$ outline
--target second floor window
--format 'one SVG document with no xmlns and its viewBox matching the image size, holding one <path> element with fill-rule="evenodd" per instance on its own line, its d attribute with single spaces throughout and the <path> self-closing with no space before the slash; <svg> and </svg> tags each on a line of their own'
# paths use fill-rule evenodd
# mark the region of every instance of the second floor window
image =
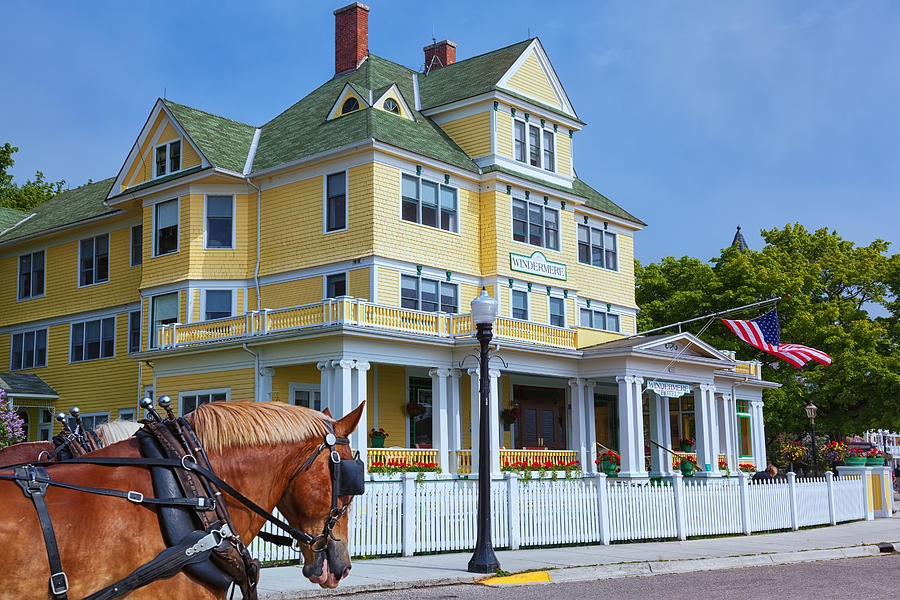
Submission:
<svg viewBox="0 0 900 600">
<path fill-rule="evenodd" d="M 11 336 L 11 355 L 10 370 L 16 370 L 45 367 L 47 363 L 47 328 L 37 330 L 17 333 Z"/>
<path fill-rule="evenodd" d="M 206 248 L 224 248 L 229 249 L 233 248 L 233 196 L 207 196 L 206 201 Z"/>
<path fill-rule="evenodd" d="M 155 176 L 158 177 L 177 171 L 181 169 L 181 141 L 178 140 L 156 147 L 155 154 Z"/>
<path fill-rule="evenodd" d="M 136 225 L 131 228 L 131 237 L 130 241 L 131 243 L 130 266 L 137 266 L 142 264 L 142 225 Z"/>
<path fill-rule="evenodd" d="M 155 212 L 154 225 L 154 235 L 155 255 L 158 256 L 178 251 L 179 209 L 179 203 L 178 199 L 173 199 L 158 203 L 154 207 Z"/>
<path fill-rule="evenodd" d="M 232 316 L 232 290 L 207 290 L 205 293 L 206 306 L 205 313 L 205 319 L 209 320 L 228 317 Z"/>
<path fill-rule="evenodd" d="M 615 332 L 620 332 L 620 320 L 619 315 L 585 308 L 580 309 L 580 323 L 582 327 Z"/>
<path fill-rule="evenodd" d="M 152 348 L 157 348 L 159 339 L 159 330 L 162 325 L 174 323 L 178 320 L 179 308 L 179 295 L 177 291 L 171 293 L 154 296 L 151 301 L 151 327 L 149 345 Z"/>
<path fill-rule="evenodd" d="M 550 324 L 554 326 L 561 327 L 565 327 L 565 320 L 564 299 L 561 298 L 549 297 L 549 316 Z"/>
<path fill-rule="evenodd" d="M 128 352 L 131 353 L 140 351 L 141 341 L 141 311 L 133 311 L 129 313 L 128 338 Z"/>
<path fill-rule="evenodd" d="M 558 211 L 536 203 L 527 202 L 519 199 L 513 199 L 513 240 L 519 241 L 555 250 L 559 250 L 559 232 Z"/>
<path fill-rule="evenodd" d="M 617 270 L 617 245 L 616 234 L 586 225 L 578 225 L 578 252 L 579 262 L 613 270 Z"/>
<path fill-rule="evenodd" d="M 514 157 L 517 161 L 550 171 L 555 171 L 556 164 L 555 157 L 555 135 L 553 131 L 531 123 L 516 119 L 514 123 Z"/>
<path fill-rule="evenodd" d="M 40 251 L 20 256 L 19 261 L 18 292 L 18 299 L 27 299 L 44 295 L 45 273 L 45 251 Z"/>
<path fill-rule="evenodd" d="M 109 233 L 98 236 L 81 240 L 79 251 L 79 286 L 85 286 L 108 281 L 109 277 Z"/>
<path fill-rule="evenodd" d="M 342 172 L 334 174 L 328 175 L 326 185 L 326 219 L 325 228 L 327 232 L 345 229 L 347 225 L 346 212 L 347 212 L 346 189 L 346 172 Z"/>
<path fill-rule="evenodd" d="M 115 317 L 99 319 L 72 324 L 70 352 L 70 361 L 75 362 L 113 357 L 115 353 Z"/>
<path fill-rule="evenodd" d="M 458 292 L 457 285 L 452 283 L 403 275 L 401 279 L 401 307 L 428 312 L 435 312 L 458 313 Z"/>
<path fill-rule="evenodd" d="M 347 295 L 347 288 L 346 273 L 340 273 L 338 274 L 328 275 L 326 278 L 326 298 L 335 298 Z"/>
<path fill-rule="evenodd" d="M 457 190 L 451 187 L 408 175 L 403 175 L 402 184 L 402 218 L 407 221 L 419 223 L 448 231 L 456 232 L 458 215 L 457 206 Z"/>
<path fill-rule="evenodd" d="M 511 307 L 511 313 L 513 318 L 523 320 L 528 320 L 528 294 L 526 291 L 514 290 L 512 292 Z"/>
</svg>

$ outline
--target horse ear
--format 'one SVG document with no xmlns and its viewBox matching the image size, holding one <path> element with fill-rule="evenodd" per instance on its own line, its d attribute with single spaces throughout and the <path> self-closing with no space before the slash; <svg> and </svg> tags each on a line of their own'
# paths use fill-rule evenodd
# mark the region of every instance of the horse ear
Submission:
<svg viewBox="0 0 900 600">
<path fill-rule="evenodd" d="M 332 412 L 331 414 L 330 408 L 326 406 L 321 412 L 325 415 L 329 417 L 333 417 Z"/>
<path fill-rule="evenodd" d="M 336 422 L 335 427 L 335 433 L 340 436 L 346 437 L 356 429 L 365 408 L 366 404 L 364 400 L 358 407 Z"/>
</svg>

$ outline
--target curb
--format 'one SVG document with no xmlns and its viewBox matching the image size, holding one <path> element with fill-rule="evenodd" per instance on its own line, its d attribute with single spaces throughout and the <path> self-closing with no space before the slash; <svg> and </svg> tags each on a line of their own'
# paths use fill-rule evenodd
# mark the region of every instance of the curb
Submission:
<svg viewBox="0 0 900 600">
<path fill-rule="evenodd" d="M 668 561 L 641 561 L 551 569 L 544 570 L 550 575 L 550 583 L 567 583 L 706 571 L 751 567 L 783 565 L 807 562 L 874 556 L 883 553 L 877 544 L 790 552 L 708 558 L 684 559 Z M 362 583 L 332 590 L 321 589 L 279 590 L 261 591 L 260 600 L 289 600 L 327 596 L 343 596 L 363 593 L 447 586 L 457 584 L 473 584 L 485 579 L 483 575 L 464 575 L 417 581 L 385 582 Z M 504 583 L 503 587 L 532 585 L 532 583 Z"/>
</svg>

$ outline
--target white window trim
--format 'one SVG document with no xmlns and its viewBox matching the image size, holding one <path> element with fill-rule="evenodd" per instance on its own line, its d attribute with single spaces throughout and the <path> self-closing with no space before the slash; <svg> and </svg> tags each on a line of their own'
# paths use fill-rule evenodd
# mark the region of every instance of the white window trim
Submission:
<svg viewBox="0 0 900 600">
<path fill-rule="evenodd" d="M 576 221 L 575 251 L 577 264 L 601 269 L 612 272 L 619 272 L 620 258 L 619 253 L 620 243 L 618 237 L 620 234 L 607 228 L 605 230 L 600 223 L 599 227 L 596 223 L 590 221 L 587 223 Z M 578 257 L 579 247 L 579 239 L 578 234 L 580 227 L 587 227 L 590 229 L 596 229 L 600 231 L 604 234 L 604 266 L 594 265 L 592 261 L 588 263 L 582 262 Z M 605 266 L 605 234 L 609 233 L 615 237 L 616 249 L 616 269 L 610 269 Z M 590 243 L 590 231 L 589 233 L 589 245 Z"/>
<path fill-rule="evenodd" d="M 47 263 L 47 248 L 37 250 L 16 256 L 16 298 L 17 302 L 24 302 L 36 299 L 46 297 Z M 33 255 L 39 252 L 44 252 L 43 285 L 43 293 L 39 295 L 31 295 L 27 297 L 21 297 L 21 270 L 21 264 L 20 260 L 22 256 Z"/>
<path fill-rule="evenodd" d="M 180 251 L 180 239 L 182 231 L 180 219 L 180 197 L 174 197 L 161 200 L 152 204 L 152 258 L 174 255 Z M 176 247 L 174 251 L 163 254 L 158 254 L 157 242 L 158 238 L 157 231 L 157 205 L 174 200 L 176 203 L 178 218 L 178 232 L 176 236 Z"/>
<path fill-rule="evenodd" d="M 236 195 L 232 194 L 204 194 L 203 209 L 203 250 L 227 250 L 232 251 L 236 249 Z M 221 197 L 230 196 L 232 200 L 232 214 L 231 218 L 232 226 L 232 243 L 230 247 L 208 247 L 208 200 L 210 196 Z"/>
<path fill-rule="evenodd" d="M 143 263 L 143 223 L 137 224 L 131 226 L 129 230 L 130 234 L 129 241 L 129 267 L 141 266 Z M 137 264 L 133 262 L 133 253 L 132 249 L 134 245 L 134 231 L 136 227 L 141 227 L 141 263 Z"/>
<path fill-rule="evenodd" d="M 321 385 L 319 384 L 293 382 L 289 382 L 289 391 L 288 404 L 294 405 L 294 399 L 295 391 L 320 392 L 320 398 L 321 410 L 324 410 L 327 406 L 324 398 L 321 397 Z"/>
<path fill-rule="evenodd" d="M 562 252 L 562 239 L 560 209 L 551 207 L 540 202 L 534 202 L 529 198 L 510 195 L 510 239 L 513 243 L 520 244 L 553 252 Z M 526 203 L 526 219 L 529 214 L 528 205 L 533 204 L 541 206 L 542 210 L 551 210 L 557 213 L 557 237 L 558 247 L 554 248 L 546 245 L 540 245 L 532 244 L 529 240 L 530 236 L 528 226 L 525 231 L 526 241 L 516 240 L 514 230 L 512 213 L 513 209 L 513 202 L 517 200 Z M 542 214 L 542 239 L 546 241 L 546 232 L 545 221 Z M 530 223 L 526 220 L 526 224 Z"/>
<path fill-rule="evenodd" d="M 177 173 L 184 170 L 184 151 L 185 145 L 182 137 L 176 137 L 164 143 L 154 145 L 151 160 L 152 170 L 153 176 L 151 180 L 164 177 L 171 174 Z M 168 146 L 174 142 L 181 142 L 181 148 L 179 169 L 175 170 L 170 170 Z M 157 175 L 156 170 L 156 159 L 157 149 L 164 146 L 166 147 L 166 171 L 161 175 Z"/>
<path fill-rule="evenodd" d="M 349 296 L 349 271 L 336 271 L 336 272 L 324 274 L 323 277 L 323 294 L 322 296 L 324 300 L 329 299 L 328 292 L 328 278 L 334 276 L 343 274 L 345 278 L 345 282 L 346 292 L 345 296 Z"/>
<path fill-rule="evenodd" d="M 136 410 L 133 408 L 129 408 L 127 409 L 118 409 L 118 414 L 117 418 L 120 420 L 124 420 L 137 421 Z"/>
<path fill-rule="evenodd" d="M 76 364 L 92 362 L 116 358 L 118 341 L 117 339 L 118 329 L 118 314 L 107 315 L 85 320 L 74 321 L 70 322 L 69 332 L 68 359 L 69 364 Z M 112 318 L 114 323 L 113 326 L 113 354 L 110 356 L 103 356 L 93 359 L 72 360 L 72 352 L 73 330 L 75 325 L 80 324 L 84 324 L 94 321 L 101 321 L 100 337 L 101 351 L 103 342 L 102 331 L 102 321 L 108 318 Z"/>
<path fill-rule="evenodd" d="M 111 242 L 111 234 L 107 232 L 84 238 L 78 239 L 78 249 L 76 275 L 76 284 L 77 288 L 86 288 L 109 283 L 110 279 L 111 256 L 112 252 Z M 107 272 L 107 279 L 103 281 L 96 281 L 96 276 L 94 283 L 81 285 L 81 270 L 82 266 L 81 257 L 81 242 L 88 240 L 95 240 L 102 235 L 106 235 L 108 239 Z M 95 255 L 94 264 L 94 271 L 96 274 L 96 242 L 94 242 Z"/>
<path fill-rule="evenodd" d="M 128 329 L 126 337 L 126 354 L 130 353 L 131 341 L 130 337 L 131 331 L 130 322 L 132 313 L 138 313 L 138 326 L 137 330 L 138 338 L 138 347 L 137 352 L 140 352 L 143 346 L 143 337 L 142 324 L 143 314 L 141 309 L 137 310 L 128 311 Z"/>
<path fill-rule="evenodd" d="M 322 196 L 323 200 L 322 207 L 322 213 L 323 217 L 322 226 L 323 235 L 336 233 L 348 230 L 349 226 L 349 206 L 350 202 L 349 187 L 349 168 L 342 171 L 331 172 L 323 174 L 323 179 Z M 345 180 L 345 224 L 343 228 L 328 230 L 328 195 L 327 182 L 329 176 L 337 174 L 343 172 Z"/>
<path fill-rule="evenodd" d="M 22 371 L 40 368 L 46 368 L 49 362 L 49 348 L 50 342 L 49 327 L 39 327 L 35 329 L 25 329 L 13 331 L 9 333 L 10 345 L 9 349 L 10 357 L 9 359 L 10 371 L 14 372 L 18 371 Z M 24 356 L 24 335 L 32 332 L 36 334 L 36 332 L 43 330 L 47 332 L 46 339 L 46 346 L 45 364 L 40 366 L 24 367 L 14 369 L 12 364 L 13 356 L 13 344 L 14 336 L 19 334 L 23 335 L 23 358 Z"/>
<path fill-rule="evenodd" d="M 622 316 L 627 313 L 623 313 L 613 309 L 608 310 L 604 310 L 582 303 L 577 306 L 577 328 L 588 329 L 595 331 L 602 331 L 612 333 L 622 333 Z M 588 310 L 595 312 L 603 313 L 607 315 L 617 315 L 619 322 L 619 330 L 617 331 L 609 329 L 599 329 L 592 327 L 584 327 L 581 323 L 581 310 Z M 602 306 L 607 303 L 598 303 Z"/>
<path fill-rule="evenodd" d="M 210 395 L 215 394 L 225 394 L 225 400 L 226 402 L 230 401 L 230 387 L 228 388 L 218 388 L 182 391 L 178 392 L 178 412 L 179 416 L 184 416 L 183 407 L 184 409 L 183 397 L 188 396 L 194 396 L 208 394 Z"/>
<path fill-rule="evenodd" d="M 519 112 L 517 109 L 517 116 L 510 116 L 513 122 L 511 134 L 512 152 L 512 161 L 536 171 L 560 174 L 559 169 L 558 140 L 559 132 L 554 130 L 550 121 L 545 119 L 545 123 L 543 126 L 539 125 L 541 117 L 537 117 L 537 127 L 541 133 L 539 137 L 539 166 L 531 165 L 529 158 L 529 127 L 535 118 L 535 114 L 529 113 L 529 121 L 524 120 L 524 111 L 521 118 L 518 116 Z M 525 126 L 525 161 L 520 161 L 516 158 L 515 149 L 515 121 L 523 122 Z M 553 135 L 554 151 L 554 169 L 546 169 L 544 164 L 543 155 L 544 148 L 543 141 L 543 132 L 547 131 Z"/>
<path fill-rule="evenodd" d="M 83 420 L 87 418 L 100 417 L 105 416 L 107 420 L 106 422 L 110 421 L 110 411 L 98 411 L 96 412 L 86 413 L 82 413 L 79 417 Z M 67 421 L 70 417 L 67 417 Z"/>
<path fill-rule="evenodd" d="M 419 175 L 409 172 L 405 172 L 400 170 L 398 182 L 399 188 L 398 218 L 402 223 L 415 226 L 422 227 L 431 232 L 438 231 L 449 234 L 460 235 L 462 212 L 460 209 L 460 188 L 448 184 L 444 184 L 436 180 L 423 175 Z M 420 180 L 420 186 L 422 180 L 438 185 L 438 226 L 431 226 L 417 221 L 413 222 L 403 218 L 403 179 L 404 175 Z M 447 187 L 456 190 L 456 229 L 446 230 L 440 227 L 440 187 Z M 419 198 L 419 210 L 421 215 L 421 198 Z"/>
<path fill-rule="evenodd" d="M 235 288 L 210 288 L 208 289 L 202 289 L 201 302 L 200 321 L 206 321 L 207 305 L 207 294 L 211 291 L 227 291 L 231 292 L 231 299 L 230 306 L 231 316 L 221 318 L 229 318 L 233 317 L 237 314 L 236 307 L 236 303 L 237 293 Z"/>
<path fill-rule="evenodd" d="M 526 289 L 528 288 L 522 289 L 517 287 L 509 288 L 509 317 L 518 320 L 530 322 L 533 314 L 531 293 Z M 513 316 L 514 305 L 513 300 L 513 292 L 520 292 L 525 294 L 526 302 L 526 308 L 527 314 L 524 320 Z"/>
<path fill-rule="evenodd" d="M 560 327 L 568 328 L 567 314 L 566 303 L 566 299 L 562 296 L 556 296 L 552 294 L 547 295 L 546 305 L 547 315 L 547 323 L 552 326 L 559 327 L 551 324 L 551 317 L 552 317 L 550 308 L 551 306 L 551 299 L 555 299 L 562 300 L 562 306 L 563 310 L 562 314 L 563 320 L 563 325 Z"/>
<path fill-rule="evenodd" d="M 433 277 L 425 273 L 420 275 L 408 272 L 401 272 L 400 276 L 398 292 L 399 306 L 402 310 L 415 310 L 419 312 L 430 314 L 464 314 L 459 312 L 454 313 L 450 313 L 440 310 L 442 304 L 441 299 L 441 286 L 446 283 L 455 287 L 456 291 L 457 311 L 461 308 L 459 304 L 460 300 L 460 282 L 456 281 L 447 281 L 438 277 Z M 438 297 L 437 302 L 439 311 L 426 311 L 421 308 L 422 302 L 422 290 L 421 281 L 424 279 L 437 282 L 438 286 Z M 402 279 L 404 276 L 416 279 L 418 281 L 417 290 L 417 302 L 418 308 L 414 309 L 403 308 L 402 303 L 403 299 L 402 294 L 403 289 L 402 284 Z"/>
<path fill-rule="evenodd" d="M 153 300 L 158 297 L 168 295 L 173 293 L 177 295 L 177 299 L 178 313 L 176 317 L 176 323 L 179 322 L 181 307 L 181 290 L 176 290 L 171 292 L 166 292 L 149 296 L 148 307 L 148 328 L 147 332 L 148 338 L 147 349 L 156 349 L 159 347 L 155 344 L 154 337 L 154 326 L 153 322 L 154 318 Z"/>
</svg>

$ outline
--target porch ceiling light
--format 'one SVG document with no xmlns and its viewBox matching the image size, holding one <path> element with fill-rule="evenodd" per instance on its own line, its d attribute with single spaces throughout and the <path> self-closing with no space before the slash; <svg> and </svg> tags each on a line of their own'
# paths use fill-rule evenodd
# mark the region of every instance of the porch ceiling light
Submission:
<svg viewBox="0 0 900 600">
<path fill-rule="evenodd" d="M 471 314 L 473 322 L 477 325 L 492 325 L 496 319 L 498 312 L 498 304 L 497 300 L 489 296 L 485 288 L 483 288 L 480 295 L 471 301 Z"/>
<path fill-rule="evenodd" d="M 816 417 L 817 407 L 810 401 L 805 407 L 807 415 L 811 421 Z"/>
</svg>

